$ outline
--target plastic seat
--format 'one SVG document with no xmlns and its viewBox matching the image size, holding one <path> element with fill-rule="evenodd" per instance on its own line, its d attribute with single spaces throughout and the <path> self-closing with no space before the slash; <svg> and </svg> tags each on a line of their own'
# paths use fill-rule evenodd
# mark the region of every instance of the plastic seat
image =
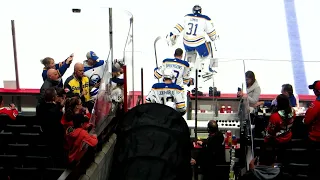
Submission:
<svg viewBox="0 0 320 180">
<path fill-rule="evenodd" d="M 7 124 L 4 130 L 6 132 L 11 132 L 16 134 L 17 133 L 24 132 L 28 132 L 27 130 L 27 126 L 25 125 L 19 125 Z"/>
<path fill-rule="evenodd" d="M 4 167 L 0 167 L 0 179 L 3 180 L 1 179 L 6 180 L 8 179 L 8 174 L 5 168 Z"/>
<path fill-rule="evenodd" d="M 21 162 L 18 157 L 17 155 L 0 155 L 0 166 L 3 167 L 10 167 L 21 166 Z"/>
<path fill-rule="evenodd" d="M 27 154 L 30 148 L 29 144 L 8 144 L 8 148 L 7 153 L 13 155 L 21 155 L 23 156 Z"/>
<path fill-rule="evenodd" d="M 7 123 L 11 121 L 14 121 L 12 120 L 11 120 L 9 116 L 2 114 L 0 114 L 0 132 L 5 129 Z"/>
<path fill-rule="evenodd" d="M 16 120 L 16 124 L 18 124 L 30 126 L 35 125 L 39 125 L 40 123 L 37 118 L 37 117 L 34 112 L 28 113 L 22 112 L 24 113 L 20 113 L 17 117 Z"/>
<path fill-rule="evenodd" d="M 307 175 L 308 171 L 308 166 L 309 166 L 308 164 L 304 164 L 290 163 L 288 167 L 288 173 L 294 176 L 301 175 L 299 176 L 303 175 Z"/>
<path fill-rule="evenodd" d="M 23 167 L 30 167 L 45 168 L 49 168 L 53 167 L 53 163 L 51 159 L 52 158 L 47 157 L 37 156 L 25 156 L 23 159 Z"/>
<path fill-rule="evenodd" d="M 65 169 L 59 168 L 47 168 L 44 172 L 43 178 L 47 180 L 56 180 L 61 176 Z"/>
<path fill-rule="evenodd" d="M 26 155 L 33 156 L 48 156 L 50 154 L 49 147 L 46 145 L 34 145 L 30 146 Z"/>
<path fill-rule="evenodd" d="M 37 168 L 24 168 L 14 167 L 12 173 L 10 177 L 10 180 L 16 180 L 27 179 L 38 180 L 42 180 L 42 171 Z"/>
<path fill-rule="evenodd" d="M 41 126 L 35 125 L 34 126 L 20 125 L 7 124 L 5 128 L 5 132 L 22 133 L 41 133 Z"/>
<path fill-rule="evenodd" d="M 290 149 L 286 149 L 286 153 L 285 153 L 287 157 L 288 162 L 292 163 L 307 164 L 309 162 L 308 151 L 307 149 L 297 148 L 294 148 Z"/>
<path fill-rule="evenodd" d="M 19 133 L 21 134 L 17 135 L 17 143 L 26 144 L 42 144 L 42 136 L 38 133 Z"/>
<path fill-rule="evenodd" d="M 10 132 L 1 132 L 0 135 L 0 153 L 4 153 L 5 148 L 6 150 L 7 144 L 14 143 L 15 143 L 15 139 L 13 134 Z"/>
<path fill-rule="evenodd" d="M 290 147 L 295 148 L 306 148 L 307 146 L 307 141 L 304 139 L 292 139 L 290 143 Z"/>
</svg>

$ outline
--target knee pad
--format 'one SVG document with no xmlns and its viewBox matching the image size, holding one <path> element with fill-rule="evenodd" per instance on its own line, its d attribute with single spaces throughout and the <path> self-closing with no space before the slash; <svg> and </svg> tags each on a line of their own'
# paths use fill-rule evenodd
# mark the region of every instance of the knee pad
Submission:
<svg viewBox="0 0 320 180">
<path fill-rule="evenodd" d="M 186 52 L 186 61 L 190 63 L 190 64 L 194 64 L 196 60 L 197 56 L 197 55 L 196 51 L 188 51 L 190 52 Z"/>
</svg>

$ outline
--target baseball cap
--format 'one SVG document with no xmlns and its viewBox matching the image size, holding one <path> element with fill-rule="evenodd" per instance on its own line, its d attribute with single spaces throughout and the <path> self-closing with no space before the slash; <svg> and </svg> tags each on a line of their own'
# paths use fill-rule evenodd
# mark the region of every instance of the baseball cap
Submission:
<svg viewBox="0 0 320 180">
<path fill-rule="evenodd" d="M 320 81 L 316 80 L 318 81 L 316 81 L 311 85 L 309 85 L 309 89 L 318 90 L 320 90 Z"/>
<path fill-rule="evenodd" d="M 95 61 L 96 61 L 100 58 L 95 54 L 97 53 L 92 52 L 94 51 L 89 51 L 86 55 L 87 59 L 91 59 Z"/>
</svg>

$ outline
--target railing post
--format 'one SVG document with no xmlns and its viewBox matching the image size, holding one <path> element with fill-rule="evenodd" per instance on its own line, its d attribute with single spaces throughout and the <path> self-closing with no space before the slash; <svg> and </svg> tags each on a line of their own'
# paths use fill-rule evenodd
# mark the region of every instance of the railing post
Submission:
<svg viewBox="0 0 320 180">
<path fill-rule="evenodd" d="M 15 73 L 16 79 L 15 77 L 16 81 L 16 89 L 20 89 L 19 76 L 17 55 L 16 40 L 15 28 L 15 24 L 14 20 L 11 20 L 11 25 L 12 35 L 13 49 L 14 57 Z"/>
<path fill-rule="evenodd" d="M 143 72 L 143 68 L 141 68 L 141 94 L 142 102 L 141 100 L 142 104 L 144 104 L 144 83 Z"/>
<path fill-rule="evenodd" d="M 123 67 L 124 83 L 123 94 L 124 92 L 124 97 L 123 104 L 124 102 L 123 107 L 125 112 L 129 111 L 128 110 L 128 99 L 127 84 L 127 67 L 125 64 Z"/>
</svg>

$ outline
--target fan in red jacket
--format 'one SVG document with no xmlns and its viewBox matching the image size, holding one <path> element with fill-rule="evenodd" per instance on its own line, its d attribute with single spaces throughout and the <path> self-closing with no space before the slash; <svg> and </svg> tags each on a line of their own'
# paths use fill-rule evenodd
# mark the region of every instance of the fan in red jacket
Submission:
<svg viewBox="0 0 320 180">
<path fill-rule="evenodd" d="M 3 98 L 4 97 L 0 96 L 0 114 L 4 114 L 9 116 L 12 120 L 16 120 L 16 116 L 18 115 L 18 111 L 17 111 L 15 106 L 14 104 L 10 104 L 10 107 L 4 107 L 4 103 Z"/>
<path fill-rule="evenodd" d="M 320 81 L 316 81 L 311 85 L 309 85 L 309 89 L 312 89 L 314 93 L 317 97 L 315 101 L 311 103 L 305 115 L 304 123 L 308 126 L 309 130 L 309 138 L 310 140 L 308 144 L 309 145 L 308 149 L 309 149 L 308 155 L 309 153 L 309 170 L 308 177 L 311 179 L 319 179 L 319 173 L 320 165 L 319 163 L 320 155 L 317 149 L 320 149 Z"/>
<path fill-rule="evenodd" d="M 78 161 L 81 158 L 85 151 L 86 145 L 92 146 L 93 147 L 97 145 L 98 141 L 97 136 L 94 134 L 89 134 L 87 130 L 84 129 L 84 123 L 85 119 L 82 114 L 78 114 L 74 116 L 73 125 L 75 126 L 67 128 L 67 133 L 66 140 L 68 144 L 69 148 L 68 158 L 70 163 L 74 161 Z"/>
<path fill-rule="evenodd" d="M 309 85 L 309 89 L 312 89 L 317 97 L 315 101 L 311 103 L 305 115 L 304 123 L 308 126 L 309 126 L 309 139 L 313 141 L 320 142 L 320 81 L 315 81 L 313 85 Z"/>
<path fill-rule="evenodd" d="M 281 94 L 277 96 L 277 111 L 271 114 L 270 118 L 269 119 L 269 123 L 267 127 L 266 132 L 265 142 L 267 142 L 272 138 L 278 143 L 286 143 L 290 141 L 292 137 L 292 135 L 291 128 L 296 115 L 294 109 L 290 106 L 290 102 L 288 97 L 282 94 Z"/>
</svg>

